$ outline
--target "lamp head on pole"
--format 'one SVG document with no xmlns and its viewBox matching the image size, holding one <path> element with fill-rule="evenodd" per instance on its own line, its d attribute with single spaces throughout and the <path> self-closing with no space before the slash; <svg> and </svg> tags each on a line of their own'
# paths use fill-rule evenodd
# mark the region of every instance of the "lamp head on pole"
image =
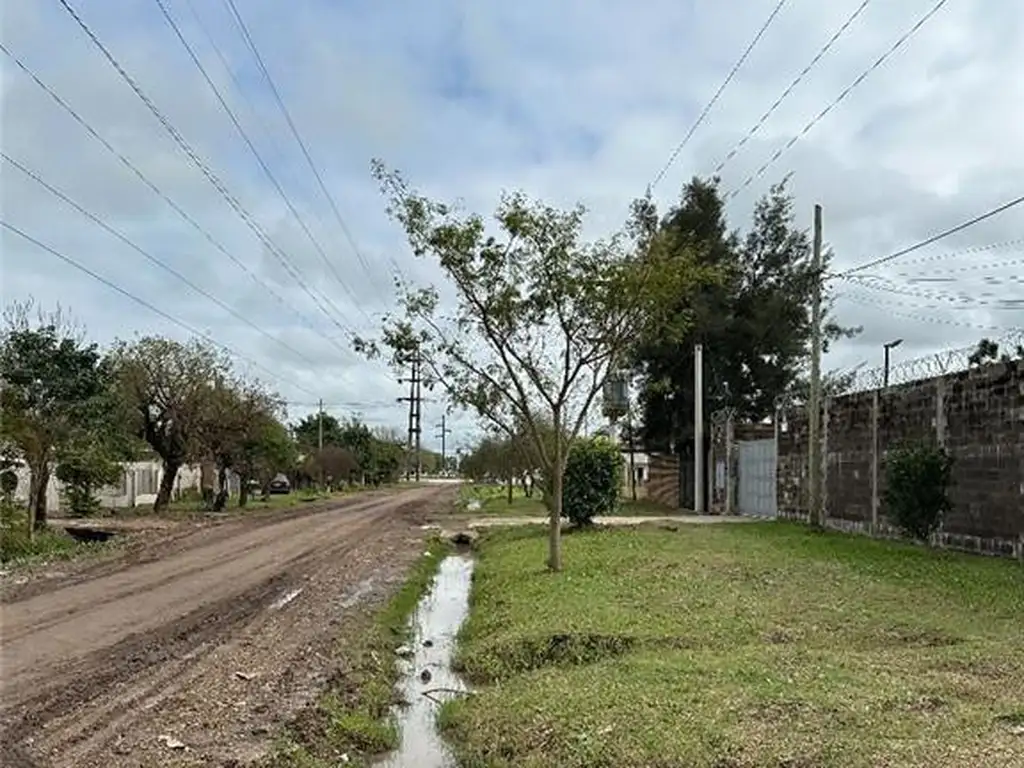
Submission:
<svg viewBox="0 0 1024 768">
<path fill-rule="evenodd" d="M 892 349 L 901 345 L 904 339 L 900 338 L 892 341 L 888 342 L 883 345 L 885 349 Z"/>
</svg>

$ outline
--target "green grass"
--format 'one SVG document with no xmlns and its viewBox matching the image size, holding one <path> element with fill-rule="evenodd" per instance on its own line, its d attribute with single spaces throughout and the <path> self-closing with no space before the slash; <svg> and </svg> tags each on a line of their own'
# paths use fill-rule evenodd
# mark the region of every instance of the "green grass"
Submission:
<svg viewBox="0 0 1024 768">
<path fill-rule="evenodd" d="M 512 503 L 508 503 L 507 488 L 503 485 L 490 485 L 465 483 L 460 490 L 459 510 L 476 516 L 545 517 L 549 514 L 540 496 L 539 491 L 535 491 L 533 497 L 527 498 L 521 487 L 514 487 Z M 661 516 L 678 514 L 679 510 L 674 509 L 643 499 L 635 501 L 624 497 L 614 513 L 615 516 Z M 469 510 L 466 505 L 472 500 L 480 501 L 481 507 L 477 510 Z"/>
<path fill-rule="evenodd" d="M 637 528 L 576 532 L 564 538 L 566 570 L 559 574 L 544 573 L 546 539 L 540 531 L 504 530 L 485 535 L 474 580 L 471 616 L 462 630 L 458 663 L 479 694 L 445 706 L 441 720 L 463 766 L 707 768 L 867 768 L 877 766 L 1024 766 L 1024 735 L 1013 731 L 1024 719 L 1024 572 L 1019 563 L 946 553 L 839 534 L 816 534 L 795 524 L 769 523 L 738 526 L 687 526 L 676 532 Z"/>
<path fill-rule="evenodd" d="M 91 543 L 79 542 L 60 529 L 49 527 L 34 532 L 33 536 L 28 536 L 27 511 L 22 507 L 0 501 L 0 561 L 3 565 L 19 567 L 43 561 L 67 559 L 81 555 L 99 551 L 110 546 L 109 542 L 95 542 Z"/>
<path fill-rule="evenodd" d="M 450 553 L 449 544 L 433 538 L 428 544 L 427 553 L 418 559 L 402 586 L 379 613 L 369 618 L 365 626 L 352 628 L 356 641 L 346 643 L 339 653 L 342 657 L 341 671 L 320 698 L 316 707 L 310 709 L 293 724 L 265 765 L 269 768 L 325 768 L 336 765 L 340 754 L 348 754 L 350 766 L 371 765 L 373 758 L 398 746 L 399 732 L 392 714 L 399 674 L 395 650 L 411 638 L 410 618 L 420 599 L 429 588 L 441 561 Z"/>
</svg>

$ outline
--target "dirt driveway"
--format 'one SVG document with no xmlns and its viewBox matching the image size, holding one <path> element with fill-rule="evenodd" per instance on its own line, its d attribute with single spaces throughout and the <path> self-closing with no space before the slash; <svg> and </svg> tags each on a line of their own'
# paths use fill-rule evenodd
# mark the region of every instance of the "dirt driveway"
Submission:
<svg viewBox="0 0 1024 768">
<path fill-rule="evenodd" d="M 106 563 L 8 595 L 2 606 L 0 721 L 4 728 L 2 764 L 8 766 L 78 766 L 243 765 L 265 753 L 276 726 L 314 698 L 337 662 L 337 643 L 354 615 L 385 596 L 402 577 L 405 566 L 421 553 L 424 517 L 452 498 L 450 489 L 420 488 L 384 495 L 356 496 L 326 510 L 269 516 L 167 535 L 134 561 Z"/>
</svg>

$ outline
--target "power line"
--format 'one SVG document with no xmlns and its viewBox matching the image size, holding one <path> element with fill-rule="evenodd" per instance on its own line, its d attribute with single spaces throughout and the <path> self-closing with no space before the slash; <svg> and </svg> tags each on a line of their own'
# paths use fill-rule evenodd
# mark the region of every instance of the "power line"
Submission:
<svg viewBox="0 0 1024 768">
<path fill-rule="evenodd" d="M 991 250 L 1010 249 L 1024 244 L 1024 238 L 1018 238 L 1016 239 L 983 245 L 969 247 L 965 249 L 908 260 L 901 261 L 901 266 L 908 266 L 935 262 L 970 254 Z"/>
<path fill-rule="evenodd" d="M 766 170 L 778 160 L 818 123 L 823 119 L 869 76 L 894 54 L 929 20 L 945 5 L 948 0 L 940 0 L 923 16 L 868 68 L 851 83 L 829 104 L 821 111 L 784 145 L 775 152 L 758 170 L 753 173 L 739 186 L 725 195 L 726 200 L 733 198 L 764 174 Z"/>
<path fill-rule="evenodd" d="M 107 140 L 72 107 L 20 59 L 16 56 L 0 42 L 0 49 L 25 74 L 59 106 L 64 110 L 94 139 L 115 157 L 143 183 L 167 204 L 220 252 L 245 273 L 262 289 L 266 291 L 305 326 L 339 350 L 344 355 L 350 358 L 353 351 L 342 346 L 319 330 L 309 319 L 290 304 L 272 287 L 258 277 L 248 266 L 232 253 L 179 205 L 165 193 L 130 160 Z"/>
<path fill-rule="evenodd" d="M 37 183 L 66 204 L 70 206 L 157 266 L 172 275 L 198 293 L 214 303 L 264 336 L 311 365 L 315 365 L 314 361 L 301 352 L 265 330 L 224 302 L 160 259 L 151 254 L 122 233 L 70 198 L 60 190 L 51 185 L 36 173 L 0 150 L 0 157 Z"/>
<path fill-rule="evenodd" d="M 712 172 L 712 176 L 717 176 L 724 168 L 761 128 L 769 118 L 807 75 L 820 61 L 868 6 L 872 0 L 863 0 L 860 4 L 835 32 L 832 36 L 768 109 L 749 130 L 747 134 L 735 145 L 719 163 Z"/>
<path fill-rule="evenodd" d="M 202 173 L 307 295 L 312 299 L 320 311 L 340 330 L 353 339 L 357 335 L 349 328 L 343 325 L 326 308 L 323 303 L 311 290 L 286 254 L 270 239 L 251 215 L 201 157 L 196 152 L 178 130 L 113 55 L 67 0 L 57 0 L 89 38 L 162 126 L 188 158 Z M 324 299 L 340 317 L 344 316 L 326 295 Z"/>
<path fill-rule="evenodd" d="M 906 278 L 908 282 L 948 282 L 954 279 L 947 277 L 932 277 L 928 275 L 959 274 L 987 270 L 999 269 L 1024 264 L 1024 257 L 1011 259 L 937 270 L 922 274 L 918 273 L 896 272 L 897 276 Z M 991 279 L 1000 280 L 1004 279 L 1011 280 L 1011 278 L 996 277 L 990 275 L 981 277 L 987 281 Z"/>
<path fill-rule="evenodd" d="M 327 200 L 338 223 L 345 237 L 368 276 L 372 279 L 376 273 L 371 268 L 358 245 L 345 221 L 333 196 L 328 189 L 269 71 L 250 34 L 249 30 L 236 5 L 234 0 L 224 0 L 239 29 L 246 44 L 252 53 L 262 74 L 266 80 L 275 99 L 323 194 Z M 398 269 L 397 265 L 389 254 L 393 266 Z"/>
<path fill-rule="evenodd" d="M 984 294 L 980 296 L 971 296 L 964 294 L 953 294 L 904 288 L 892 283 L 868 278 L 850 278 L 858 288 L 897 295 L 928 299 L 945 302 L 945 304 L 919 308 L 938 309 L 966 309 L 983 308 L 1019 311 L 1024 310 L 1024 298 L 1003 298 L 990 294 Z"/>
<path fill-rule="evenodd" d="M 860 296 L 842 293 L 838 297 L 863 305 L 881 309 L 896 317 L 924 323 L 954 326 L 969 328 L 986 331 L 1004 331 L 1008 329 L 1000 326 L 990 326 L 964 322 L 939 317 L 913 314 L 892 309 L 885 302 L 874 301 Z"/>
<path fill-rule="evenodd" d="M 195 3 L 191 0 L 184 0 L 190 13 L 234 85 L 235 90 L 242 98 L 251 114 L 256 120 L 277 154 L 283 158 L 284 154 L 272 131 L 268 126 L 260 112 L 252 102 L 222 50 L 195 7 Z"/>
<path fill-rule="evenodd" d="M 158 315 L 189 332 L 226 351 L 230 354 L 264 371 L 273 378 L 308 394 L 315 395 L 312 391 L 305 387 L 289 380 L 278 373 L 192 326 L 157 307 L 92 270 L 70 257 L 49 246 L 4 220 L 0 219 L 1 226 L 115 291 L 150 310 Z"/>
<path fill-rule="evenodd" d="M 733 66 L 729 73 L 688 131 L 681 142 L 673 150 L 664 166 L 658 172 L 648 187 L 651 190 L 659 184 L 687 144 L 699 126 L 703 123 L 710 111 L 725 89 L 731 82 L 739 70 L 763 36 L 785 4 L 786 0 L 780 0 L 756 34 L 743 53 Z"/>
<path fill-rule="evenodd" d="M 844 277 L 894 260 L 904 255 L 911 253 L 968 228 L 1019 205 L 1024 203 L 1024 194 L 975 217 L 930 237 L 913 245 L 883 257 L 878 258 L 841 273 L 839 277 Z"/>
<path fill-rule="evenodd" d="M 163 0 L 154 0 L 165 19 L 212 91 L 245 144 L 253 155 L 264 174 L 274 187 L 283 201 L 339 284 L 366 319 L 372 323 L 371 319 L 362 308 L 351 288 L 343 279 L 335 266 L 300 214 L 263 158 L 209 74 L 193 48 L 184 36 L 179 26 L 170 13 Z"/>
</svg>

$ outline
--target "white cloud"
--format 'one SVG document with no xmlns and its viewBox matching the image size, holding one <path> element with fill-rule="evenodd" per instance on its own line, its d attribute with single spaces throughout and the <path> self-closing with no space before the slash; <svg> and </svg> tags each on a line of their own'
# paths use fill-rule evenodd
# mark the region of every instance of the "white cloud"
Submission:
<svg viewBox="0 0 1024 768">
<path fill-rule="evenodd" d="M 413 259 L 386 215 L 367 165 L 379 155 L 424 189 L 488 211 L 502 189 L 520 188 L 560 205 L 582 200 L 593 210 L 589 231 L 602 234 L 621 224 L 631 198 L 644 190 L 772 8 L 776 0 L 732 0 L 712 5 L 655 0 L 649 3 L 489 3 L 469 2 L 358 4 L 305 0 L 286 9 L 268 0 L 236 0 L 347 224 L 375 275 L 360 266 L 225 8 L 192 0 L 164 0 L 349 290 L 341 286 L 256 163 L 152 0 L 127 0 L 119 4 L 72 3 L 299 271 L 307 285 L 339 308 L 343 324 L 364 332 L 388 306 L 391 259 L 422 283 L 437 279 L 434 271 Z M 284 349 L 193 292 L 5 165 L 2 183 L 3 218 L 299 385 L 279 385 L 299 416 L 320 396 L 330 405 L 358 407 L 371 421 L 403 426 L 402 388 L 388 370 L 337 349 L 349 343 L 172 141 L 57 3 L 4 3 L 3 41 L 233 255 L 305 316 L 299 320 L 169 208 L 3 57 L 3 150 L 300 353 Z M 1024 6 L 960 0 L 947 6 L 728 206 L 733 225 L 743 227 L 757 197 L 789 171 L 799 211 L 809 225 L 814 202 L 824 205 L 826 234 L 840 269 L 900 249 L 1021 193 L 1024 158 L 1018 127 L 1024 123 Z M 861 1 L 788 4 L 656 191 L 664 207 L 689 177 L 712 170 Z M 725 190 L 738 187 L 934 4 L 932 0 L 872 4 L 722 172 Z M 945 302 L 839 285 L 838 319 L 865 329 L 860 339 L 838 345 L 826 362 L 836 367 L 881 360 L 881 343 L 897 335 L 906 339 L 896 358 L 972 343 L 986 332 L 966 325 L 1020 327 L 1024 312 L 948 309 Z M 100 341 L 147 332 L 185 332 L 4 232 L 3 299 L 27 296 L 71 306 Z M 894 280 L 960 266 L 956 284 L 917 290 L 1012 296 L 1020 265 L 971 270 L 970 265 L 1021 258 L 1020 246 L 921 263 L 918 258 L 1024 237 L 1024 210 L 1016 209 L 875 271 Z M 234 71 L 227 73 L 189 8 L 190 1 Z M 472 420 L 456 419 L 453 445 L 467 439 Z M 425 423 L 439 420 L 441 404 L 425 407 Z M 930 317 L 933 324 L 892 313 Z"/>
</svg>

